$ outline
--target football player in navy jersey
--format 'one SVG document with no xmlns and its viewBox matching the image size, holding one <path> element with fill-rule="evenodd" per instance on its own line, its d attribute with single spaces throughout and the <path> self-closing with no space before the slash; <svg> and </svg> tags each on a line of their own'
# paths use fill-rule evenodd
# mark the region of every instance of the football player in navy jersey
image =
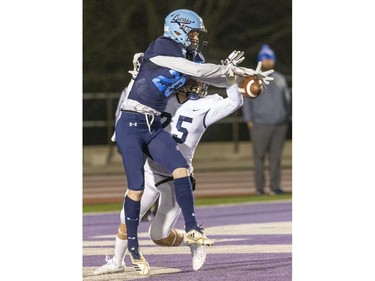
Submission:
<svg viewBox="0 0 375 281">
<path fill-rule="evenodd" d="M 227 97 L 223 98 L 217 94 L 207 95 L 209 86 L 194 79 L 188 79 L 184 86 L 176 90 L 174 95 L 169 99 L 165 110 L 162 114 L 162 124 L 165 129 L 175 140 L 181 152 L 189 163 L 189 173 L 195 184 L 192 162 L 195 150 L 203 134 L 209 126 L 232 113 L 242 105 L 243 99 L 240 93 L 235 79 L 228 80 Z M 205 246 L 194 244 L 186 244 L 183 240 L 185 230 L 174 228 L 181 211 L 175 199 L 175 193 L 171 175 L 165 168 L 148 158 L 145 164 L 145 187 L 141 202 L 140 219 L 144 216 L 148 209 L 159 199 L 159 207 L 149 229 L 150 237 L 154 243 L 161 246 L 174 247 L 188 246 L 191 252 L 193 269 L 198 270 L 202 268 L 206 259 L 206 253 Z M 93 271 L 94 275 L 122 272 L 126 269 L 124 261 L 128 241 L 126 236 L 125 213 L 123 208 L 120 214 L 120 223 L 116 237 L 113 258 L 106 256 L 106 263 Z M 138 52 L 133 58 L 134 70 L 128 72 L 134 77 L 122 92 L 116 112 L 116 119 L 118 119 L 121 105 L 126 99 L 139 69 L 143 54 Z M 236 66 L 244 60 L 243 52 L 234 51 L 223 63 L 230 61 Z M 111 141 L 117 141 L 115 132 Z M 203 63 L 204 58 L 199 56 Z"/>
<path fill-rule="evenodd" d="M 124 201 L 126 232 L 128 240 L 128 248 L 133 265 L 140 274 L 148 274 L 149 266 L 139 249 L 137 233 L 140 211 L 140 202 L 144 188 L 144 164 L 147 157 L 166 168 L 173 177 L 173 183 L 177 202 L 182 211 L 185 225 L 184 243 L 189 244 L 195 244 L 209 246 L 214 244 L 203 232 L 203 229 L 198 226 L 194 209 L 194 200 L 187 162 L 177 147 L 175 140 L 163 129 L 161 121 L 161 114 L 165 109 L 169 96 L 178 88 L 184 85 L 189 77 L 197 78 L 202 81 L 218 87 L 227 87 L 227 78 L 235 76 L 256 75 L 267 85 L 272 78 L 267 76 L 273 71 L 261 72 L 259 65 L 255 71 L 251 69 L 237 67 L 231 64 L 225 65 L 218 65 L 191 61 L 187 59 L 190 53 L 197 51 L 200 43 L 199 37 L 201 32 L 207 32 L 202 20 L 195 12 L 181 8 L 171 13 L 165 18 L 164 29 L 164 36 L 158 37 L 148 48 L 145 52 L 139 72 L 130 91 L 128 99 L 121 105 L 121 112 L 115 128 L 116 132 L 117 145 L 122 156 L 128 184 L 128 188 Z"/>
</svg>

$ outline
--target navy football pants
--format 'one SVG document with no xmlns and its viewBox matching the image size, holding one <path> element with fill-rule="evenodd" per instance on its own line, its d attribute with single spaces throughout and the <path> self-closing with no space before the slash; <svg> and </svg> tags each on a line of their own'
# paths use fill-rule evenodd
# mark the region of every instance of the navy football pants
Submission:
<svg viewBox="0 0 375 281">
<path fill-rule="evenodd" d="M 146 121 L 147 117 L 151 121 L 151 116 L 148 117 L 141 113 L 122 111 L 121 116 L 116 125 L 116 141 L 123 160 L 123 164 L 125 168 L 128 181 L 128 188 L 131 190 L 137 190 L 139 191 L 144 189 L 144 172 L 145 154 L 150 156 L 156 162 L 164 166 L 171 173 L 177 168 L 188 168 L 187 162 L 179 150 L 175 141 L 169 133 L 162 128 L 160 116 L 156 116 L 151 126 L 151 134 Z"/>
</svg>

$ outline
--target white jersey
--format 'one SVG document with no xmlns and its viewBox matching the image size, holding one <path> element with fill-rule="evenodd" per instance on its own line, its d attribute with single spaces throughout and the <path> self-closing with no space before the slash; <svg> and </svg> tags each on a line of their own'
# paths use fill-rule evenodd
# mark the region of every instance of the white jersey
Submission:
<svg viewBox="0 0 375 281">
<path fill-rule="evenodd" d="M 188 100 L 181 104 L 178 99 L 178 95 L 171 96 L 167 104 L 166 109 L 162 114 L 162 123 L 166 131 L 170 133 L 176 141 L 179 149 L 189 164 L 189 172 L 193 173 L 192 161 L 196 148 L 203 134 L 210 125 L 229 115 L 239 108 L 243 103 L 243 97 L 238 93 L 238 89 L 237 85 L 233 85 L 227 88 L 227 93 L 228 97 L 224 98 L 217 94 L 209 95 L 207 97 L 196 100 Z M 167 176 L 171 175 L 165 168 L 148 158 L 145 165 L 145 169 L 150 169 L 155 173 Z"/>
</svg>

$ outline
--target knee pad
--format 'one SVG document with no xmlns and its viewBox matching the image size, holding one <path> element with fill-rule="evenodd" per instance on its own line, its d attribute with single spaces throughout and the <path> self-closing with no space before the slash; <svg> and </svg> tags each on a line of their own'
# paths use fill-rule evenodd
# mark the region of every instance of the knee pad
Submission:
<svg viewBox="0 0 375 281">
<path fill-rule="evenodd" d="M 184 231 L 179 229 L 172 229 L 172 230 L 167 237 L 157 240 L 152 239 L 155 244 L 161 246 L 178 246 L 183 242 L 184 236 Z"/>
<path fill-rule="evenodd" d="M 122 240 L 127 240 L 127 230 L 126 225 L 121 223 L 118 228 L 117 237 Z"/>
</svg>

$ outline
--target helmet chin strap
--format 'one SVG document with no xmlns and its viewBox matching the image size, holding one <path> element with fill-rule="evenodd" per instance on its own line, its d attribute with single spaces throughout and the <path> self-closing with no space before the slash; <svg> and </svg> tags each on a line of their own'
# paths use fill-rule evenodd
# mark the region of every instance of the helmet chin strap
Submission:
<svg viewBox="0 0 375 281">
<path fill-rule="evenodd" d="M 183 91 L 179 91 L 181 92 L 177 92 L 181 95 L 185 97 L 187 98 L 185 99 L 192 100 L 196 100 L 202 98 L 199 95 L 199 94 L 193 92 Z"/>
<path fill-rule="evenodd" d="M 178 95 L 178 99 L 180 103 L 182 103 L 188 100 L 196 100 L 200 99 L 199 95 L 188 93 L 179 92 L 177 93 Z"/>
<path fill-rule="evenodd" d="M 190 100 L 197 100 L 201 98 L 199 95 L 192 93 L 186 93 L 187 98 Z"/>
</svg>

